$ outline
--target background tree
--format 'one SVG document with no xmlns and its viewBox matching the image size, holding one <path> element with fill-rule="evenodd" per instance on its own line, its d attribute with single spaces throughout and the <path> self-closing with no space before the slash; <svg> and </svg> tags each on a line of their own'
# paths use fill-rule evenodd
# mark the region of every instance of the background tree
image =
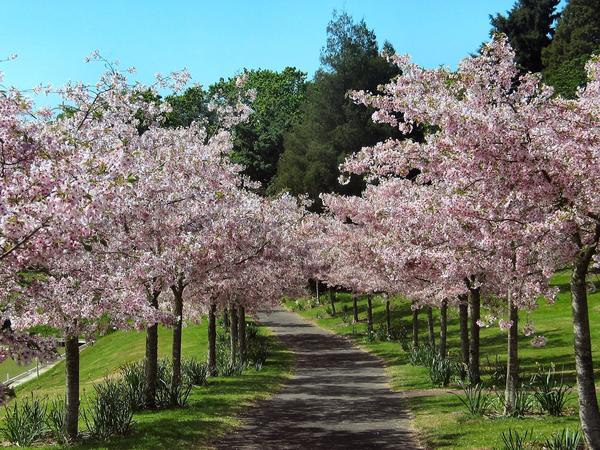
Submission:
<svg viewBox="0 0 600 450">
<path fill-rule="evenodd" d="M 577 87 L 585 84 L 586 80 L 585 64 L 591 55 L 600 51 L 600 0 L 570 0 L 562 13 L 556 28 L 555 34 L 551 44 L 544 50 L 542 55 L 544 67 L 544 74 L 546 82 L 554 87 L 559 94 L 569 98 L 574 98 Z"/>
<path fill-rule="evenodd" d="M 542 50 L 550 44 L 553 33 L 553 24 L 560 15 L 555 11 L 560 0 L 518 0 L 506 16 L 499 13 L 490 17 L 491 28 L 490 37 L 499 32 L 505 34 L 516 54 L 516 62 L 523 71 L 542 72 Z"/>
</svg>

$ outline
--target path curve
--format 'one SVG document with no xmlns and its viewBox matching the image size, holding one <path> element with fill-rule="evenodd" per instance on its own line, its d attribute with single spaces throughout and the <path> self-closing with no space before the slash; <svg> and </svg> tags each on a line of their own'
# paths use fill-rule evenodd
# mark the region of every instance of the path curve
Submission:
<svg viewBox="0 0 600 450">
<path fill-rule="evenodd" d="M 269 327 L 296 356 L 296 365 L 293 377 L 285 383 L 280 393 L 249 408 L 242 416 L 243 425 L 215 444 L 218 449 L 419 449 L 410 430 L 408 410 L 401 395 L 391 390 L 381 362 L 374 356 L 354 346 L 348 341 L 307 321 L 296 314 L 282 309 L 278 309 L 268 314 L 260 314 L 258 318 L 261 323 Z"/>
</svg>

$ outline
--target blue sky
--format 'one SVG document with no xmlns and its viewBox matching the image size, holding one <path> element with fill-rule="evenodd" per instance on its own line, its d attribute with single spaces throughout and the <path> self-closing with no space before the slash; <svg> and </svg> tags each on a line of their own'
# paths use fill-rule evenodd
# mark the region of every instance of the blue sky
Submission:
<svg viewBox="0 0 600 450">
<path fill-rule="evenodd" d="M 334 9 L 345 10 L 358 19 L 364 18 L 370 28 L 374 29 L 381 44 L 387 38 L 399 53 L 410 53 L 416 62 L 427 67 L 446 65 L 453 67 L 487 38 L 489 30 L 489 14 L 509 10 L 515 0 L 246 0 L 195 1 L 187 0 L 160 1 L 156 0 L 0 0 L 0 13 L 4 19 L 0 28 L 0 60 L 12 53 L 19 54 L 18 60 L 0 64 L 0 68 L 5 74 L 5 84 L 25 89 L 40 83 L 59 85 L 69 80 L 93 81 L 99 70 L 98 65 L 84 64 L 83 58 L 97 48 L 109 60 L 119 60 L 123 67 L 136 66 L 138 80 L 149 82 L 157 71 L 164 73 L 185 68 L 191 72 L 194 81 L 205 85 L 238 72 L 244 67 L 280 69 L 286 66 L 294 66 L 312 75 L 319 65 L 319 52 L 325 41 L 325 29 Z"/>
</svg>

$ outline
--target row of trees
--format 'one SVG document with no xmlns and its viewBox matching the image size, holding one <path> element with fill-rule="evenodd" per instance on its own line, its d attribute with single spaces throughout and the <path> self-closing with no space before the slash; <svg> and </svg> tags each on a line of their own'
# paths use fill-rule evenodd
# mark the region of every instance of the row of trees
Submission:
<svg viewBox="0 0 600 450">
<path fill-rule="evenodd" d="M 594 57 L 587 63 L 588 84 L 571 100 L 555 96 L 552 88 L 542 84 L 539 75 L 521 72 L 505 36 L 499 36 L 482 48 L 481 55 L 464 60 L 456 72 L 445 69 L 426 70 L 413 64 L 405 57 L 393 56 L 400 73 L 376 93 L 355 90 L 351 95 L 355 102 L 374 107 L 373 121 L 388 124 L 406 136 L 420 129 L 423 134 L 419 139 L 390 138 L 349 157 L 342 166 L 343 171 L 365 176 L 369 184 L 361 197 L 321 195 L 328 214 L 318 220 L 324 246 L 317 276 L 332 286 L 342 286 L 358 294 L 397 293 L 413 300 L 413 308 L 437 306 L 444 312 L 453 304 L 460 309 L 462 338 L 473 383 L 479 383 L 479 329 L 486 322 L 480 317 L 482 304 L 504 302 L 506 315 L 496 319 L 500 327 L 508 331 L 507 357 L 506 407 L 508 414 L 515 403 L 518 367 L 519 311 L 535 308 L 541 295 L 551 302 L 557 292 L 548 285 L 557 268 L 572 267 L 571 283 L 575 354 L 582 430 L 589 448 L 600 448 L 600 419 L 594 381 L 587 299 L 586 275 L 595 261 L 600 262 L 598 247 L 600 240 L 600 203 L 598 198 L 600 157 L 600 59 Z M 526 323 L 522 331 L 532 336 L 533 324 Z M 545 341 L 540 335 L 533 341 L 538 345 Z"/>
<path fill-rule="evenodd" d="M 250 112 L 247 98 L 216 96 L 207 104 L 213 119 L 194 121 L 182 126 L 167 126 L 173 107 L 157 95 L 157 88 L 180 90 L 189 77 L 184 73 L 174 73 L 151 86 L 133 85 L 117 67 L 107 64 L 108 70 L 93 87 L 74 82 L 59 91 L 65 104 L 58 115 L 49 110 L 35 110 L 21 93 L 12 89 L 0 90 L 0 213 L 2 317 L 6 322 L 0 337 L 6 354 L 22 361 L 33 357 L 52 358 L 54 345 L 49 339 L 33 336 L 26 331 L 40 325 L 57 329 L 64 338 L 66 366 L 66 431 L 73 440 L 78 436 L 79 396 L 79 337 L 92 338 L 109 328 L 146 329 L 145 384 L 146 407 L 155 406 L 158 347 L 158 323 L 173 326 L 173 389 L 181 382 L 181 334 L 183 321 L 209 314 L 210 370 L 215 372 L 215 313 L 228 307 L 231 317 L 243 317 L 246 309 L 267 308 L 287 292 L 295 292 L 304 285 L 303 249 L 298 238 L 305 213 L 304 204 L 288 195 L 266 198 L 251 192 L 259 187 L 243 174 L 244 167 L 231 161 L 235 127 L 247 122 Z M 236 80 L 240 89 L 245 79 Z"/>
</svg>

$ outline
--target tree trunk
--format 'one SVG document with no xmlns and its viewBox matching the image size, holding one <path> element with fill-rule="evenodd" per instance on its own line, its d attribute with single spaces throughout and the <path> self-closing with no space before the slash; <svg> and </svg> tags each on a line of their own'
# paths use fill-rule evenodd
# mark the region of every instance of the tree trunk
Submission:
<svg viewBox="0 0 600 450">
<path fill-rule="evenodd" d="M 367 296 L 367 322 L 369 336 L 373 331 L 373 321 L 372 300 L 372 295 L 370 294 L 368 295 Z"/>
<path fill-rule="evenodd" d="M 445 359 L 447 351 L 446 349 L 447 343 L 447 316 L 448 304 L 447 300 L 443 300 L 440 309 L 440 333 L 439 354 L 441 358 Z"/>
<path fill-rule="evenodd" d="M 435 337 L 434 326 L 433 311 L 431 306 L 427 307 L 427 320 L 428 326 L 429 340 L 429 344 L 431 348 L 435 350 L 436 345 L 435 344 Z"/>
<path fill-rule="evenodd" d="M 216 305 L 211 303 L 208 318 L 208 371 L 210 376 L 217 376 L 216 355 Z"/>
<path fill-rule="evenodd" d="M 239 351 L 240 361 L 244 364 L 246 357 L 246 329 L 245 308 L 241 304 L 238 308 L 238 312 L 239 344 Z"/>
<path fill-rule="evenodd" d="M 390 339 L 391 337 L 391 317 L 390 304 L 390 300 L 386 298 L 386 304 L 385 302 L 386 310 L 386 322 L 387 334 Z"/>
<path fill-rule="evenodd" d="M 331 306 L 332 316 L 335 316 L 336 315 L 335 302 L 335 291 L 331 288 L 329 288 L 329 294 L 330 302 Z"/>
<path fill-rule="evenodd" d="M 600 415 L 595 388 L 589 318 L 586 279 L 592 254 L 588 249 L 582 256 L 578 257 L 574 266 L 571 277 L 572 309 L 574 329 L 574 345 L 576 365 L 578 398 L 579 398 L 579 413 L 582 432 L 588 448 L 593 449 L 600 449 Z"/>
<path fill-rule="evenodd" d="M 80 402 L 79 397 L 79 345 L 77 336 L 65 336 L 65 356 L 66 378 L 66 418 L 65 416 L 66 432 L 69 440 L 73 441 L 77 439 L 78 435 L 79 406 Z"/>
<path fill-rule="evenodd" d="M 145 406 L 149 409 L 154 409 L 156 406 L 156 390 L 158 374 L 158 323 L 147 327 L 146 338 L 145 361 L 144 360 L 145 382 Z M 154 291 L 150 298 L 150 302 L 151 306 L 157 309 L 159 292 Z"/>
<path fill-rule="evenodd" d="M 354 323 L 358 323 L 359 321 L 358 308 L 358 304 L 357 295 L 355 294 L 352 295 L 353 305 L 353 319 Z"/>
<path fill-rule="evenodd" d="M 419 322 L 418 317 L 419 311 L 415 306 L 413 303 L 412 316 L 412 345 L 413 349 L 417 349 L 419 346 Z"/>
<path fill-rule="evenodd" d="M 472 384 L 479 384 L 481 381 L 480 368 L 480 338 L 480 329 L 477 322 L 480 318 L 480 288 L 470 288 L 469 298 L 469 302 L 471 321 L 471 334 L 469 352 L 469 373 Z"/>
<path fill-rule="evenodd" d="M 236 364 L 238 360 L 239 350 L 238 329 L 239 331 L 238 318 L 237 311 L 235 306 L 230 307 L 230 328 L 231 362 L 232 364 Z"/>
<path fill-rule="evenodd" d="M 460 338 L 461 346 L 461 358 L 464 365 L 467 366 L 469 365 L 469 340 L 468 317 L 468 304 L 466 296 L 461 296 L 460 300 L 459 309 Z"/>
<path fill-rule="evenodd" d="M 518 356 L 518 309 L 513 303 L 511 292 L 508 292 L 509 319 L 513 325 L 508 329 L 507 370 L 505 396 L 505 402 L 504 415 L 509 415 L 514 411 L 514 407 L 516 403 L 517 388 L 519 379 Z"/>
<path fill-rule="evenodd" d="M 226 331 L 227 330 L 230 328 L 230 321 L 229 317 L 228 308 L 224 308 L 223 313 L 223 327 Z"/>
<path fill-rule="evenodd" d="M 173 328 L 172 351 L 172 368 L 171 391 L 171 404 L 174 405 L 177 403 L 177 389 L 181 383 L 181 356 L 182 334 L 183 295 L 184 287 L 182 280 L 179 280 L 177 284 L 172 286 L 171 287 L 174 297 L 173 304 L 173 313 L 175 318 L 175 322 Z"/>
</svg>

